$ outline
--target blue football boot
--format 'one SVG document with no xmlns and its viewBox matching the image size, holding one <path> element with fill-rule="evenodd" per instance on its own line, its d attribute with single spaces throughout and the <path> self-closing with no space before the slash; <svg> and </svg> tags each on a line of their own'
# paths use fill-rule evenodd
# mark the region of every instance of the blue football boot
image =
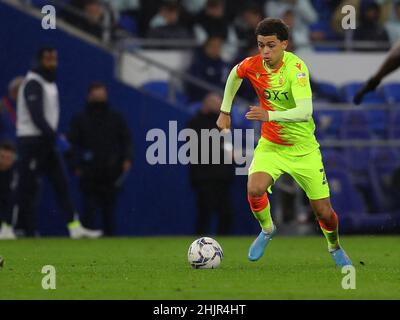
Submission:
<svg viewBox="0 0 400 320">
<path fill-rule="evenodd" d="M 338 249 L 329 252 L 334 260 L 337 267 L 341 267 L 349 265 L 352 265 L 352 263 L 350 259 L 342 248 L 338 248 Z"/>
<path fill-rule="evenodd" d="M 256 238 L 252 244 L 249 249 L 248 255 L 248 259 L 251 261 L 256 261 L 260 259 L 263 255 L 266 248 L 268 244 L 276 232 L 276 228 L 273 224 L 273 229 L 271 233 L 266 233 L 262 231 L 260 233 L 257 238 Z"/>
</svg>

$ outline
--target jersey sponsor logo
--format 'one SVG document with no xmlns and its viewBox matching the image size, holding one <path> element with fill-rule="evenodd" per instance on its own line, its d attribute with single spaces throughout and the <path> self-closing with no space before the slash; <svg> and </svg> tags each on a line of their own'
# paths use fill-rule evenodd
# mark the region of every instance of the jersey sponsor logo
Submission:
<svg viewBox="0 0 400 320">
<path fill-rule="evenodd" d="M 301 72 L 301 66 L 302 68 L 301 63 L 297 63 L 295 64 L 296 68 L 298 68 Z"/>
<path fill-rule="evenodd" d="M 289 93 L 288 91 L 272 90 L 264 90 L 264 96 L 266 100 L 280 101 L 284 99 L 289 100 L 288 93 Z"/>
</svg>

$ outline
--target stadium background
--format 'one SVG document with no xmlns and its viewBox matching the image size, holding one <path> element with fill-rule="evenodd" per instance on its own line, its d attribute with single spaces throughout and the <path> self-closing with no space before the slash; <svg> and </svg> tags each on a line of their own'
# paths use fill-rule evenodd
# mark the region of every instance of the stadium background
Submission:
<svg viewBox="0 0 400 320">
<path fill-rule="evenodd" d="M 59 55 L 58 81 L 62 111 L 59 131 L 64 132 L 73 114 L 81 109 L 88 84 L 95 79 L 107 83 L 112 104 L 124 114 L 129 123 L 134 139 L 134 166 L 125 184 L 118 204 L 118 235 L 180 235 L 193 233 L 196 214 L 194 194 L 189 184 L 187 166 L 179 165 L 150 166 L 145 159 L 147 143 L 145 137 L 148 130 L 154 128 L 168 129 L 168 120 L 178 120 L 178 129 L 183 128 L 193 111 L 180 100 L 171 103 L 166 93 L 146 92 L 146 86 L 135 87 L 122 81 L 120 69 L 124 67 L 121 52 L 60 22 L 55 30 L 42 30 L 40 9 L 44 1 L 30 1 L 38 6 L 34 9 L 25 1 L 0 1 L 0 38 L 2 42 L 0 86 L 4 92 L 10 79 L 19 74 L 24 74 L 30 67 L 36 52 L 43 44 L 52 44 L 58 49 Z M 324 147 L 326 168 L 332 191 L 332 203 L 341 216 L 341 227 L 343 232 L 392 232 L 398 230 L 400 219 L 399 206 L 390 208 L 384 197 L 378 198 L 378 194 L 397 191 L 388 189 L 385 183 L 399 164 L 398 130 L 400 119 L 398 108 L 400 80 L 396 86 L 369 96 L 369 102 L 374 104 L 373 109 L 364 104 L 356 110 L 356 117 L 348 116 L 349 103 L 357 85 L 345 85 L 352 80 L 364 81 L 362 73 L 355 79 L 346 79 L 340 70 L 351 70 L 351 65 L 340 64 L 334 67 L 332 79 L 341 78 L 341 84 L 333 80 L 322 87 L 337 95 L 340 104 L 328 105 L 335 110 L 322 110 L 326 101 L 314 102 L 317 133 L 321 142 L 334 147 Z M 234 234 L 256 234 L 260 228 L 250 215 L 245 194 L 246 177 L 237 175 L 232 193 L 234 204 Z M 45 184 L 40 209 L 40 231 L 42 235 L 66 235 L 66 231 L 50 188 Z M 361 138 L 368 145 L 377 144 L 377 151 L 354 153 L 343 152 L 341 144 L 353 137 Z M 365 200 L 357 190 L 355 184 L 358 176 L 364 177 L 376 204 L 376 212 L 367 212 Z M 372 54 L 367 73 L 375 72 L 385 54 Z M 331 65 L 335 63 L 335 59 L 344 53 L 339 49 L 330 49 L 328 54 L 323 49 L 318 55 L 330 54 Z M 76 200 L 80 200 L 76 178 L 70 176 Z M 345 150 L 354 150 L 361 142 L 349 142 Z M 248 124 L 238 118 L 234 126 L 246 128 Z M 311 61 L 305 59 L 313 73 L 318 74 Z M 329 124 L 323 129 L 317 126 L 327 119 Z M 141 58 L 131 47 L 130 52 L 137 59 Z M 172 71 L 167 67 L 159 73 L 168 74 Z M 361 124 L 354 119 L 365 119 Z M 380 118 L 378 123 L 369 120 Z M 138 50 L 146 56 L 146 50 Z M 391 79 L 398 79 L 397 73 Z M 378 142 L 369 142 L 379 138 Z M 151 81 L 157 80 L 155 75 Z M 142 60 L 147 64 L 152 62 Z"/>
</svg>

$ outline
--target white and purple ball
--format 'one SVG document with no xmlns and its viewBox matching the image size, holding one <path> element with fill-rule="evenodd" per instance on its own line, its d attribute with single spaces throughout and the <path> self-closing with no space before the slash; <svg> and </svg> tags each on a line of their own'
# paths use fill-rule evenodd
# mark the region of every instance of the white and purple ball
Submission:
<svg viewBox="0 0 400 320">
<path fill-rule="evenodd" d="M 196 269 L 213 269 L 217 268 L 220 264 L 222 260 L 223 256 L 223 252 L 222 248 L 217 241 L 209 237 L 203 237 L 194 241 L 190 246 L 188 252 L 188 260 L 191 266 Z"/>
</svg>

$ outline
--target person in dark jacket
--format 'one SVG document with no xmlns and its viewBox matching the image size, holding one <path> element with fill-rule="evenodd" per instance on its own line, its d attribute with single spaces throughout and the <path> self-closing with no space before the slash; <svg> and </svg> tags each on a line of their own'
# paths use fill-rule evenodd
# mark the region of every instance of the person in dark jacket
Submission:
<svg viewBox="0 0 400 320">
<path fill-rule="evenodd" d="M 386 50 L 385 45 L 389 46 L 389 36 L 386 30 L 382 24 L 379 20 L 380 14 L 381 9 L 379 5 L 373 1 L 368 1 L 361 5 L 360 12 L 360 21 L 354 33 L 353 40 L 358 41 L 374 42 L 375 41 L 380 42 L 380 46 L 376 48 L 361 48 L 357 50 L 361 51 L 379 51 Z"/>
<path fill-rule="evenodd" d="M 161 4 L 158 13 L 154 16 L 150 22 L 150 29 L 147 35 L 147 38 L 158 39 L 188 39 L 192 37 L 189 32 L 184 25 L 180 22 L 180 18 L 181 10 L 179 5 L 177 1 L 173 0 L 164 0 Z"/>
<path fill-rule="evenodd" d="M 68 139 L 72 146 L 74 172 L 79 176 L 84 205 L 84 213 L 83 224 L 88 228 L 94 228 L 96 221 L 96 210 L 101 208 L 103 220 L 103 230 L 105 235 L 110 236 L 115 235 L 115 219 L 114 212 L 118 190 L 129 171 L 132 164 L 132 146 L 131 135 L 126 122 L 121 114 L 111 108 L 108 101 L 108 94 L 105 85 L 96 81 L 89 86 L 86 106 L 84 111 L 75 116 L 71 122 Z"/>
<path fill-rule="evenodd" d="M 188 71 L 190 75 L 198 78 L 222 89 L 225 85 L 225 81 L 228 75 L 228 67 L 221 57 L 221 52 L 223 43 L 223 39 L 221 37 L 213 36 L 207 40 L 202 49 L 193 55 L 193 60 Z M 196 86 L 192 85 L 187 85 L 187 92 L 190 101 L 201 101 L 207 93 L 207 91 Z"/>
<path fill-rule="evenodd" d="M 189 121 L 188 127 L 196 131 L 199 138 L 199 144 L 198 155 L 200 163 L 201 155 L 202 145 L 209 143 L 209 164 L 192 164 L 190 166 L 190 179 L 193 187 L 197 194 L 197 204 L 198 214 L 196 226 L 196 234 L 202 235 L 210 233 L 210 225 L 213 212 L 217 213 L 218 219 L 217 233 L 221 235 L 232 233 L 233 216 L 232 218 L 232 208 L 230 196 L 230 189 L 233 182 L 234 174 L 234 168 L 233 164 L 224 164 L 224 156 L 225 152 L 224 143 L 222 139 L 220 147 L 220 160 L 219 164 L 212 164 L 213 151 L 210 141 L 205 141 L 200 138 L 202 129 L 217 129 L 216 122 L 222 101 L 220 96 L 213 93 L 208 93 L 204 99 L 202 108 L 197 115 Z"/>
</svg>

